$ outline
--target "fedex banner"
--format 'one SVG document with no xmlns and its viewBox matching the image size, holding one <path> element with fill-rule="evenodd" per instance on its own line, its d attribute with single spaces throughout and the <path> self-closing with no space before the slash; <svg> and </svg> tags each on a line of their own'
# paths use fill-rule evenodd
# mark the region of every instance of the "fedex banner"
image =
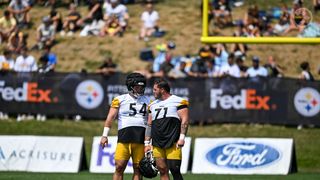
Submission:
<svg viewBox="0 0 320 180">
<path fill-rule="evenodd" d="M 100 143 L 100 138 L 102 137 L 94 137 L 92 147 L 91 159 L 90 164 L 90 172 L 95 173 L 114 173 L 115 169 L 115 165 L 114 156 L 116 148 L 117 142 L 117 137 L 115 136 L 110 136 L 112 137 L 108 137 L 109 142 L 107 147 L 103 149 L 101 148 Z M 189 160 L 191 145 L 191 138 L 186 136 L 185 141 L 185 145 L 182 150 L 182 160 L 181 171 L 182 173 L 186 173 L 187 171 Z M 133 173 L 132 163 L 132 159 L 130 159 L 128 163 L 126 170 L 125 168 L 125 173 Z"/>
<path fill-rule="evenodd" d="M 260 138 L 195 138 L 195 147 L 193 164 L 192 169 L 192 173 L 219 174 L 288 174 L 291 167 L 293 151 L 293 139 Z"/>
<path fill-rule="evenodd" d="M 79 172 L 81 162 L 83 146 L 83 137 L 61 137 L 39 136 L 0 136 L 0 171 L 17 171 L 40 172 L 52 172 L 75 173 Z"/>
<path fill-rule="evenodd" d="M 296 79 L 282 78 L 264 78 L 260 77 L 252 78 L 233 78 L 229 77 L 221 78 L 191 78 L 173 79 L 168 80 L 171 86 L 171 93 L 189 100 L 190 104 L 190 123 L 196 124 L 225 123 L 262 123 L 286 125 L 310 125 L 320 126 L 320 81 L 309 82 Z M 65 73 L 39 74 L 15 73 L 5 73 L 0 75 L 0 110 L 10 115 L 23 114 L 43 114 L 49 117 L 59 117 L 80 115 L 83 119 L 105 119 L 109 108 L 113 98 L 122 94 L 127 93 L 127 88 L 125 84 L 126 74 L 117 73 L 111 76 L 104 76 L 97 74 Z M 147 86 L 145 89 L 145 95 L 153 99 L 152 86 L 155 79 L 152 78 L 147 80 Z"/>
</svg>

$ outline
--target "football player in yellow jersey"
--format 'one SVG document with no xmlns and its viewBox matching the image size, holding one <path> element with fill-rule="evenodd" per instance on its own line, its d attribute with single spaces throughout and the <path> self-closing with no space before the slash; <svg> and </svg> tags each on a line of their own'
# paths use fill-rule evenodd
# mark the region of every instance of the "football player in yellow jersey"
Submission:
<svg viewBox="0 0 320 180">
<path fill-rule="evenodd" d="M 139 170 L 139 162 L 144 156 L 144 147 L 145 129 L 147 122 L 147 105 L 151 102 L 148 96 L 144 96 L 144 92 L 146 85 L 146 78 L 142 75 L 138 73 L 132 73 L 127 76 L 126 83 L 129 92 L 114 98 L 111 104 L 108 115 L 105 122 L 103 132 L 100 143 L 103 148 L 108 144 L 108 133 L 111 127 L 113 120 L 118 116 L 118 140 L 115 155 L 115 164 L 116 168 L 113 176 L 113 180 L 123 180 L 123 173 L 131 156 L 132 156 L 134 173 L 133 174 L 133 179 L 136 180 L 142 179 Z"/>
<path fill-rule="evenodd" d="M 153 93 L 156 100 L 149 104 L 148 108 L 149 112 L 148 119 L 148 125 L 146 129 L 145 146 L 145 153 L 151 149 L 151 144 L 150 142 L 152 138 L 153 155 L 156 159 L 156 163 L 157 167 L 160 172 L 160 179 L 162 180 L 169 179 L 168 169 L 172 174 L 174 179 L 179 180 L 183 179 L 180 170 L 182 155 L 181 149 L 185 143 L 185 137 L 187 132 L 189 119 L 188 110 L 189 105 L 188 101 L 175 95 L 170 94 L 170 87 L 167 81 L 159 79 L 155 81 L 153 88 Z"/>
</svg>

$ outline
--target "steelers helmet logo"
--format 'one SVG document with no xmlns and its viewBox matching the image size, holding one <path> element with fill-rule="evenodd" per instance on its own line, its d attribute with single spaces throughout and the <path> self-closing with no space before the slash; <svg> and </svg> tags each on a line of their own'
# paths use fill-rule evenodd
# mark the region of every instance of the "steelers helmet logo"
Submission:
<svg viewBox="0 0 320 180">
<path fill-rule="evenodd" d="M 318 91 L 312 88 L 308 87 L 309 88 L 303 88 L 299 90 L 296 94 L 294 98 L 294 105 L 298 113 L 302 115 L 307 117 L 311 117 L 316 115 L 319 113 L 320 109 L 320 95 Z"/>
<path fill-rule="evenodd" d="M 104 93 L 103 89 L 99 83 L 93 80 L 87 80 L 82 82 L 77 86 L 75 95 L 76 97 L 77 103 L 82 107 L 86 109 L 93 109 L 98 107 L 102 102 L 104 97 Z"/>
</svg>

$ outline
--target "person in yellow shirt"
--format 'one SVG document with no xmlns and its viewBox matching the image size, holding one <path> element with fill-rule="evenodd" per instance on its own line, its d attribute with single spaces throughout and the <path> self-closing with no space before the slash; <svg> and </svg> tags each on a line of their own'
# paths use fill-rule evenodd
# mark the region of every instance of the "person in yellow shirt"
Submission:
<svg viewBox="0 0 320 180">
<path fill-rule="evenodd" d="M 10 12 L 7 10 L 4 11 L 4 15 L 1 19 L 0 17 L 0 44 L 2 40 L 3 41 L 7 41 L 11 34 L 14 30 L 16 26 L 16 20 L 12 17 Z"/>
</svg>

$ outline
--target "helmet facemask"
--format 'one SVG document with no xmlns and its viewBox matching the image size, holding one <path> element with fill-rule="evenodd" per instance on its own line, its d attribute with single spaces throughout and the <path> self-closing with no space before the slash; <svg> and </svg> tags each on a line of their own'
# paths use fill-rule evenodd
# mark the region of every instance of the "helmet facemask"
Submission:
<svg viewBox="0 0 320 180">
<path fill-rule="evenodd" d="M 136 98 L 138 98 L 140 96 L 144 95 L 144 93 L 146 85 L 146 80 L 144 76 L 138 73 L 131 73 L 133 74 L 129 74 L 127 77 L 126 83 L 129 93 Z"/>
</svg>

